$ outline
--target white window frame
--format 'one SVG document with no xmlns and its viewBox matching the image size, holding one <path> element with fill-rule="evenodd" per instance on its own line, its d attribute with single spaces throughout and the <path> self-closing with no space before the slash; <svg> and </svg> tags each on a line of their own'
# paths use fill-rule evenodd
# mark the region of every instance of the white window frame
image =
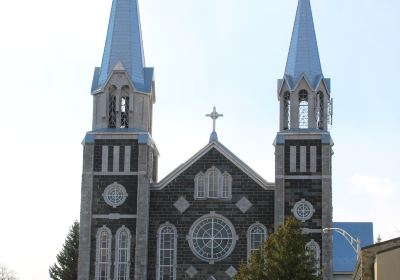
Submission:
<svg viewBox="0 0 400 280">
<path fill-rule="evenodd" d="M 111 280 L 111 274 L 110 276 L 111 266 L 111 254 L 112 238 L 112 234 L 111 230 L 104 225 L 104 226 L 98 229 L 96 237 L 96 260 L 95 267 L 96 265 L 95 274 L 95 278 L 96 280 L 100 280 L 100 271 L 101 257 L 100 253 L 101 247 L 101 236 L 104 231 L 108 234 L 107 248 L 107 264 L 106 262 L 107 268 L 107 280 Z"/>
<path fill-rule="evenodd" d="M 176 278 L 177 258 L 177 238 L 178 236 L 176 227 L 172 224 L 168 222 L 159 227 L 157 234 L 157 252 L 156 273 L 157 273 L 156 278 L 158 280 L 164 280 L 160 277 L 161 269 L 161 259 L 160 261 L 161 255 L 161 248 L 162 230 L 166 228 L 170 228 L 173 230 L 174 234 L 174 238 L 173 251 L 174 249 L 173 256 L 173 262 L 172 266 L 173 272 L 173 280 L 177 279 Z"/>
<path fill-rule="evenodd" d="M 115 236 L 116 236 L 115 241 L 115 253 L 114 274 L 114 278 L 115 280 L 119 280 L 120 278 L 120 267 L 119 269 L 120 261 L 119 263 L 120 255 L 120 242 L 121 234 L 124 232 L 128 233 L 127 234 L 127 238 L 126 259 L 126 270 L 126 274 L 125 272 L 126 278 L 123 280 L 127 280 L 129 279 L 130 265 L 131 243 L 131 234 L 129 230 L 129 229 L 124 226 L 122 226 L 122 227 L 118 229 Z"/>
<path fill-rule="evenodd" d="M 248 260 L 251 256 L 251 255 L 253 252 L 258 250 L 258 248 L 253 248 L 252 239 L 252 231 L 256 228 L 260 228 L 263 230 L 264 234 L 264 239 L 263 241 L 267 240 L 268 236 L 268 232 L 266 226 L 258 222 L 256 222 L 250 226 L 247 232 L 247 254 Z"/>
<path fill-rule="evenodd" d="M 199 200 L 210 199 L 232 199 L 232 176 L 227 172 L 222 173 L 219 169 L 213 166 L 204 173 L 200 172 L 195 176 L 194 183 L 195 183 L 194 198 Z M 210 189 L 210 178 L 214 173 L 216 177 L 216 189 Z M 204 188 L 204 196 L 200 194 L 201 188 Z M 204 186 L 200 185 L 201 179 L 203 179 Z M 210 195 L 210 191 L 213 191 L 212 195 Z"/>
<path fill-rule="evenodd" d="M 206 199 L 208 196 L 208 190 L 206 182 L 206 177 L 204 173 L 200 172 L 195 177 L 195 199 Z M 199 196 L 200 190 L 202 188 L 203 193 L 202 197 L 200 194 Z M 202 180 L 202 184 L 200 184 L 201 181 L 199 180 Z"/>
<path fill-rule="evenodd" d="M 301 129 L 308 129 L 309 127 L 309 121 L 310 123 L 309 116 L 310 109 L 309 106 L 309 99 L 310 97 L 307 91 L 306 90 L 303 90 L 299 91 L 298 119 L 298 128 Z M 302 100 L 301 94 L 304 94 L 306 97 L 303 99 Z"/>
<path fill-rule="evenodd" d="M 232 197 L 232 178 L 230 174 L 225 171 L 222 175 L 221 193 L 221 198 L 227 199 L 231 199 Z M 226 188 L 226 195 L 225 192 L 225 186 Z"/>
<path fill-rule="evenodd" d="M 220 197 L 221 173 L 217 168 L 213 167 L 206 172 L 206 173 L 208 189 L 208 198 L 218 198 Z M 216 182 L 213 182 L 217 185 L 215 185 L 216 189 L 213 188 L 212 191 L 216 193 L 216 195 L 215 196 L 211 195 L 211 189 L 210 179 L 212 175 L 214 175 L 215 173 L 216 179 L 215 177 Z"/>
</svg>

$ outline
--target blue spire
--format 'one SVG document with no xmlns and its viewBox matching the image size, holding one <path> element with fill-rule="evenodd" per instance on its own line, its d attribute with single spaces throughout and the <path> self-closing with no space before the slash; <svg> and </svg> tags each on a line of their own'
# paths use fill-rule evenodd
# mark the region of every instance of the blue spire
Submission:
<svg viewBox="0 0 400 280">
<path fill-rule="evenodd" d="M 142 38 L 139 12 L 137 0 L 113 0 L 108 29 L 101 68 L 96 68 L 93 82 L 92 91 L 96 90 L 102 87 L 109 77 L 110 74 L 119 62 L 128 73 L 136 89 L 147 92 L 151 92 L 151 85 L 153 73 L 153 68 L 145 68 L 145 62 L 143 50 Z"/>
<path fill-rule="evenodd" d="M 310 0 L 299 0 L 292 36 L 285 72 L 285 77 L 292 89 L 298 82 L 300 78 L 304 75 L 312 87 L 316 88 L 323 77 L 315 31 L 314 26 Z"/>
</svg>

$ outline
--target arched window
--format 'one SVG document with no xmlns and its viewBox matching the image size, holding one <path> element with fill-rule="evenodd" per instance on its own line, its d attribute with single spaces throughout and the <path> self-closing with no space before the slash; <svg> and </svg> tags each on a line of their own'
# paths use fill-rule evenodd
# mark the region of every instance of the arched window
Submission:
<svg viewBox="0 0 400 280">
<path fill-rule="evenodd" d="M 299 128 L 304 129 L 309 127 L 308 120 L 309 103 L 308 102 L 308 95 L 307 91 L 303 90 L 302 89 L 299 93 L 299 117 L 298 121 L 299 125 Z"/>
<path fill-rule="evenodd" d="M 220 175 L 220 173 L 216 168 L 212 168 L 207 172 L 208 182 L 208 197 L 211 198 L 218 198 L 219 196 Z"/>
<path fill-rule="evenodd" d="M 176 280 L 176 265 L 177 243 L 177 233 L 176 228 L 171 224 L 167 223 L 159 227 L 158 234 L 158 243 L 157 266 L 157 280 Z"/>
<path fill-rule="evenodd" d="M 232 199 L 232 178 L 230 174 L 225 171 L 222 175 L 220 170 L 215 167 L 211 167 L 204 175 L 201 171 L 196 175 L 194 180 L 195 186 L 194 198 L 197 199 L 215 198 L 228 199 Z"/>
<path fill-rule="evenodd" d="M 111 256 L 111 243 L 112 235 L 111 230 L 104 226 L 98 230 L 96 240 L 96 263 L 95 280 L 110 280 Z"/>
<path fill-rule="evenodd" d="M 121 128 L 128 128 L 129 126 L 129 87 L 125 86 L 122 88 L 121 105 Z"/>
<path fill-rule="evenodd" d="M 232 192 L 231 193 L 232 181 L 232 177 L 226 172 L 224 172 L 223 177 L 222 184 L 221 197 L 224 198 L 231 198 Z"/>
<path fill-rule="evenodd" d="M 115 280 L 128 280 L 129 278 L 130 259 L 131 235 L 129 230 L 124 226 L 117 231 L 116 236 L 115 259 Z"/>
<path fill-rule="evenodd" d="M 206 198 L 207 196 L 206 192 L 205 175 L 201 172 L 195 176 L 195 198 L 202 199 Z"/>
<path fill-rule="evenodd" d="M 320 262 L 320 256 L 321 252 L 320 247 L 318 243 L 312 239 L 312 240 L 308 242 L 305 246 L 306 253 L 307 253 L 313 256 L 315 263 L 315 269 L 316 267 L 317 273 L 315 274 L 319 274 Z"/>
<path fill-rule="evenodd" d="M 323 92 L 319 91 L 317 95 L 317 127 L 321 130 L 325 129 L 324 128 L 324 96 Z"/>
<path fill-rule="evenodd" d="M 109 99 L 108 118 L 108 127 L 111 128 L 116 128 L 116 121 L 117 123 L 116 117 L 117 105 L 116 88 L 115 86 L 111 86 L 109 90 Z"/>
<path fill-rule="evenodd" d="M 256 252 L 265 240 L 266 240 L 267 236 L 267 230 L 265 226 L 257 222 L 249 227 L 247 235 L 248 241 L 248 257 L 249 259 L 251 255 L 255 250 Z"/>
<path fill-rule="evenodd" d="M 283 99 L 284 105 L 284 124 L 283 129 L 286 130 L 290 129 L 290 92 L 285 92 L 284 95 Z"/>
</svg>

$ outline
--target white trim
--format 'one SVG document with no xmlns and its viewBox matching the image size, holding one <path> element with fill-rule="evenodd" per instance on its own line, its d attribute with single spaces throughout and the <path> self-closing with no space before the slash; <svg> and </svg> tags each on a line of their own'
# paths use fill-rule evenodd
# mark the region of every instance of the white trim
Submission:
<svg viewBox="0 0 400 280">
<path fill-rule="evenodd" d="M 214 148 L 224 156 L 242 171 L 258 184 L 258 185 L 266 190 L 275 190 L 275 184 L 268 182 L 252 169 L 242 161 L 235 155 L 229 150 L 219 142 L 213 141 L 206 146 L 197 153 L 191 158 L 183 164 L 173 171 L 157 184 L 153 184 L 152 187 L 153 189 L 160 190 L 167 186 L 171 182 L 177 177 L 189 168 L 193 164 L 208 152 Z"/>
<path fill-rule="evenodd" d="M 104 146 L 102 146 L 102 173 L 108 173 L 108 146 L 106 145 Z"/>
<path fill-rule="evenodd" d="M 229 173 L 225 171 L 222 175 L 221 195 L 221 198 L 224 199 L 232 199 L 232 177 Z M 226 181 L 225 181 L 227 178 L 227 196 L 224 196 L 224 189 Z"/>
<path fill-rule="evenodd" d="M 119 167 L 120 151 L 120 146 L 114 146 L 113 149 L 113 172 L 119 172 Z"/>
<path fill-rule="evenodd" d="M 111 213 L 109 214 L 94 214 L 93 217 L 95 219 L 108 219 L 112 220 L 127 219 L 133 219 L 137 218 L 137 215 L 132 214 L 123 214 L 115 213 Z"/>
<path fill-rule="evenodd" d="M 127 257 L 126 263 L 127 267 L 126 268 L 126 280 L 130 279 L 129 277 L 130 269 L 130 265 L 131 245 L 131 239 L 132 237 L 130 232 L 128 228 L 127 228 L 123 225 L 122 227 L 118 229 L 115 236 L 116 236 L 115 241 L 115 249 L 114 270 L 114 279 L 120 279 L 119 276 L 119 250 L 120 250 L 119 246 L 120 236 L 123 231 L 125 231 L 126 232 L 128 236 L 126 252 L 126 259 Z"/>
<path fill-rule="evenodd" d="M 132 172 L 130 170 L 131 157 L 132 147 L 128 145 L 126 145 L 124 149 L 124 173 L 128 173 Z"/>
<path fill-rule="evenodd" d="M 160 226 L 157 232 L 157 250 L 156 271 L 156 279 L 158 280 L 162 280 L 160 277 L 160 259 L 161 239 L 161 232 L 164 228 L 168 227 L 172 229 L 174 233 L 174 254 L 173 259 L 174 257 L 173 264 L 173 280 L 177 279 L 176 278 L 177 270 L 176 272 L 177 266 L 177 238 L 178 236 L 176 227 L 172 224 L 168 222 L 160 225 Z"/>
<path fill-rule="evenodd" d="M 208 190 L 207 197 L 210 198 L 220 198 L 221 174 L 221 172 L 214 166 L 211 167 L 211 168 L 207 170 L 206 174 Z M 210 189 L 211 184 L 210 183 L 210 179 L 212 175 L 216 175 L 215 176 L 213 183 L 213 187 L 212 192 L 215 193 L 216 191 L 216 195 L 214 196 L 211 195 L 211 187 Z"/>
<path fill-rule="evenodd" d="M 102 233 L 102 232 L 106 231 L 108 235 L 108 239 L 107 248 L 108 249 L 107 256 L 107 280 L 111 280 L 111 274 L 110 276 L 111 268 L 111 254 L 112 238 L 112 234 L 111 230 L 104 225 L 102 226 L 104 227 L 99 228 L 96 235 L 96 253 L 95 274 L 95 279 L 98 280 L 100 279 L 99 270 L 100 269 L 99 265 L 100 259 L 100 241 L 101 243 L 100 237 Z"/>
<path fill-rule="evenodd" d="M 141 175 L 145 175 L 148 173 L 146 172 L 138 172 L 136 171 L 132 172 L 128 171 L 130 172 L 123 171 L 125 172 L 111 172 L 105 171 L 107 172 L 93 172 L 94 175 L 111 176 L 136 176 L 140 174 Z"/>
<path fill-rule="evenodd" d="M 253 224 L 248 228 L 247 235 L 247 258 L 250 259 L 251 255 L 253 248 L 252 250 L 251 238 L 252 230 L 256 227 L 261 227 L 264 232 L 264 241 L 267 240 L 268 236 L 268 232 L 266 226 L 258 222 L 257 222 Z"/>
</svg>

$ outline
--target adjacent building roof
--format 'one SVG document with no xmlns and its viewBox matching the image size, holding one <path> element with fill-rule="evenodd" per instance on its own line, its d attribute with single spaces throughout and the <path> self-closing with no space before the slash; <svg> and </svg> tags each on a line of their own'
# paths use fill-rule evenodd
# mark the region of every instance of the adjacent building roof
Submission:
<svg viewBox="0 0 400 280">
<path fill-rule="evenodd" d="M 315 31 L 314 26 L 310 0 L 299 0 L 291 41 L 285 72 L 284 80 L 288 82 L 290 88 L 294 88 L 301 78 L 304 76 L 307 80 L 311 87 L 316 89 L 323 77 Z"/>
<path fill-rule="evenodd" d="M 124 69 L 126 69 L 136 89 L 143 92 L 150 92 L 153 78 L 153 68 L 145 68 L 145 61 L 143 49 L 139 10 L 137 0 L 113 0 L 108 29 L 101 67 L 95 69 L 92 87 L 92 92 L 103 87 L 115 67 L 118 63 L 122 64 Z"/>
<path fill-rule="evenodd" d="M 334 231 L 333 236 L 333 272 L 353 272 L 357 261 L 357 256 L 353 249 L 344 237 Z M 334 222 L 333 227 L 337 228 L 341 228 L 347 231 L 351 235 L 355 238 L 359 238 L 361 241 L 361 247 L 368 246 L 373 244 L 373 223 L 367 222 Z"/>
</svg>

